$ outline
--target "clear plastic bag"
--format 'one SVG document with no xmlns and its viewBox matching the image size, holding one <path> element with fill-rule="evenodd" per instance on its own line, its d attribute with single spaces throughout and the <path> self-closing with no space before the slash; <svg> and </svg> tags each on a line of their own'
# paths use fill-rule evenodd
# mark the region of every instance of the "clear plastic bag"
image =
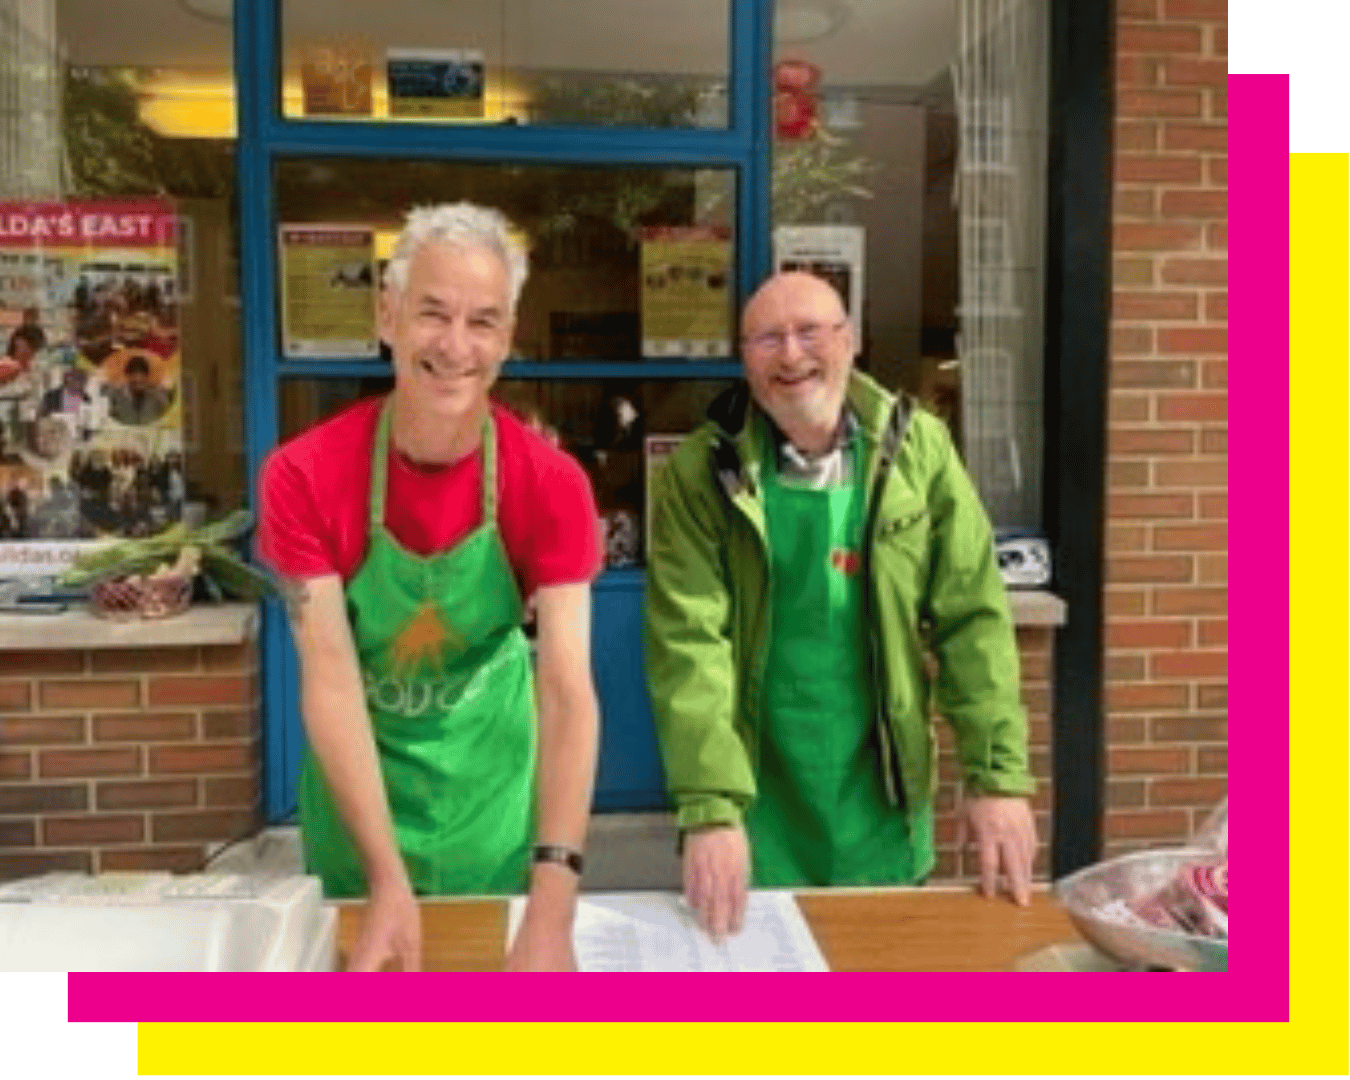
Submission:
<svg viewBox="0 0 1350 1080">
<path fill-rule="evenodd" d="M 1228 932 L 1227 801 L 1225 797 L 1199 830 L 1192 845 L 1200 854 L 1180 864 L 1171 880 L 1161 889 L 1128 904 L 1130 913 L 1153 928 L 1207 937 L 1227 939 Z"/>
<path fill-rule="evenodd" d="M 1216 851 L 1226 862 L 1227 856 L 1228 824 L 1228 806 L 1226 796 L 1211 813 L 1196 835 L 1194 845 Z"/>
</svg>

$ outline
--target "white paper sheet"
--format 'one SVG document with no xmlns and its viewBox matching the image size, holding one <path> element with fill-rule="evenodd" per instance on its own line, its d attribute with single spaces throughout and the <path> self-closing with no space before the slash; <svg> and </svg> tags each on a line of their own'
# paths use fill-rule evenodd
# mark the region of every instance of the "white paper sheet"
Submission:
<svg viewBox="0 0 1350 1080">
<path fill-rule="evenodd" d="M 762 972 L 829 971 L 826 963 L 791 893 L 768 891 L 750 892 L 743 932 L 716 945 L 698 926 L 682 898 L 674 893 L 635 893 L 587 894 L 579 899 L 573 937 L 580 971 L 758 971 Z M 510 904 L 507 943 L 509 949 L 524 912 L 524 899 L 515 897 Z"/>
</svg>

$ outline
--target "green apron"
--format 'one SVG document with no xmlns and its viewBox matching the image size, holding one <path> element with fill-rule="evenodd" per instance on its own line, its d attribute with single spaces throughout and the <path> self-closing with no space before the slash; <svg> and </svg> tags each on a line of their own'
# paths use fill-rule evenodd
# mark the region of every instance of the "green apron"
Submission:
<svg viewBox="0 0 1350 1080">
<path fill-rule="evenodd" d="M 368 553 L 346 590 L 348 610 L 396 839 L 415 892 L 420 894 L 519 893 L 526 889 L 534 825 L 536 736 L 532 666 L 528 645 L 520 627 L 523 608 L 496 524 L 496 441 L 491 418 L 483 425 L 482 523 L 449 551 L 424 557 L 406 550 L 384 526 L 391 402 L 385 399 L 373 444 Z M 301 777 L 299 801 L 302 841 L 308 870 L 320 876 L 327 896 L 361 896 L 368 890 L 365 875 L 312 752 L 307 752 Z"/>
<path fill-rule="evenodd" d="M 765 515 L 772 556 L 772 623 L 761 721 L 758 796 L 744 817 L 752 853 L 752 883 L 757 887 L 913 883 L 932 843 L 925 836 L 912 846 L 904 814 L 888 802 L 880 769 L 867 661 L 860 554 L 865 512 L 865 491 L 857 436 L 845 451 L 853 455 L 853 482 L 846 486 L 814 490 L 779 479 L 774 449 L 766 452 L 763 482 Z"/>
</svg>

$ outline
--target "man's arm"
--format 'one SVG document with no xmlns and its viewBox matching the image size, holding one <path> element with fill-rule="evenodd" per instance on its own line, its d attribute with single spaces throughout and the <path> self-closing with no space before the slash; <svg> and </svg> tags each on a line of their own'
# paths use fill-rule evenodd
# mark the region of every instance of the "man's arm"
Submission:
<svg viewBox="0 0 1350 1080">
<path fill-rule="evenodd" d="M 559 846 L 580 852 L 584 846 L 595 774 L 598 737 L 598 707 L 591 677 L 590 652 L 590 584 L 583 583 L 540 587 L 536 593 L 538 730 L 539 734 L 537 844 Z M 571 868 L 552 862 L 534 863 L 525 914 L 506 966 L 512 970 L 575 970 L 571 939 L 578 880 Z"/>
<path fill-rule="evenodd" d="M 309 743 L 322 770 L 339 815 L 355 846 L 370 888 L 367 912 L 349 963 L 352 970 L 377 970 L 390 957 L 399 960 L 406 971 L 420 968 L 420 916 L 396 842 L 346 609 L 345 594 L 340 576 L 333 574 L 304 580 L 287 579 L 283 587 L 301 670 L 301 710 Z"/>
<path fill-rule="evenodd" d="M 682 831 L 682 873 L 685 897 L 703 927 L 716 938 L 740 930 L 746 904 L 749 873 L 749 848 L 741 822 L 741 809 L 754 795 L 754 781 L 747 751 L 735 729 L 736 675 L 728 629 L 733 607 L 721 564 L 723 544 L 695 493 L 683 487 L 674 462 L 660 471 L 647 496 L 652 504 L 651 540 L 646 575 L 645 661 L 651 702 L 663 754 L 667 783 L 677 808 L 677 824 Z"/>
<path fill-rule="evenodd" d="M 683 831 L 737 823 L 755 788 L 748 753 L 735 728 L 736 676 L 730 632 L 733 605 L 722 567 L 724 540 L 711 525 L 710 513 L 697 492 L 684 484 L 673 461 L 659 471 L 648 495 L 651 506 L 651 533 L 647 558 L 644 621 L 645 664 L 650 700 L 665 766 L 667 784 L 677 809 L 677 824 Z"/>
<path fill-rule="evenodd" d="M 1014 628 L 993 545 L 992 531 L 982 503 L 949 440 L 944 437 L 935 451 L 943 456 L 929 491 L 933 533 L 933 557 L 925 614 L 931 623 L 929 641 L 939 665 L 936 693 L 937 710 L 951 722 L 957 735 L 958 755 L 967 787 L 986 794 L 1027 795 L 1035 789 L 1028 769 L 1026 716 L 1020 700 L 1020 668 Z"/>
<path fill-rule="evenodd" d="M 954 727 L 965 792 L 961 815 L 961 829 L 972 828 L 978 847 L 984 893 L 993 894 L 1000 866 L 1005 871 L 1013 897 L 1020 903 L 1029 903 L 1031 870 L 1036 846 L 1034 817 L 1026 798 L 1035 788 L 1028 769 L 1027 725 L 1020 699 L 1020 673 L 1015 633 L 994 551 L 991 528 L 979 497 L 947 438 L 938 449 L 943 458 L 930 490 L 934 535 L 934 561 L 926 614 L 932 619 L 931 643 L 939 665 L 936 707 Z"/>
</svg>

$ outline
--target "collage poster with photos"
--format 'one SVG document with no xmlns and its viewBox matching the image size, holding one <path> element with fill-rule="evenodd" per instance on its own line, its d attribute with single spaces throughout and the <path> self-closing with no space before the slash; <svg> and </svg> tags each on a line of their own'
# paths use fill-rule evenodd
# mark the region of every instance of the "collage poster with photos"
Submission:
<svg viewBox="0 0 1350 1080">
<path fill-rule="evenodd" d="M 44 575 L 63 569 L 81 540 L 152 535 L 181 517 L 186 492 L 183 457 L 176 214 L 173 204 L 161 200 L 47 202 L 0 201 L 0 329 L 6 349 L 0 364 L 0 577 Z"/>
</svg>

